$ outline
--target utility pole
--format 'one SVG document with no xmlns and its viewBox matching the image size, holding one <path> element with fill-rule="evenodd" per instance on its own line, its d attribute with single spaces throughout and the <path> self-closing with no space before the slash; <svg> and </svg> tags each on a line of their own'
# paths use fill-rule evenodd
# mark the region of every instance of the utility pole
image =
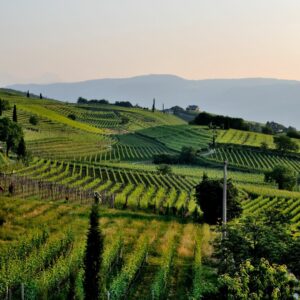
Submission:
<svg viewBox="0 0 300 300">
<path fill-rule="evenodd" d="M 227 216 L 227 166 L 228 164 L 226 160 L 224 162 L 224 177 L 223 190 L 223 194 L 222 211 L 222 218 L 223 234 L 223 238 L 227 237 L 226 236 L 226 232 Z"/>
</svg>

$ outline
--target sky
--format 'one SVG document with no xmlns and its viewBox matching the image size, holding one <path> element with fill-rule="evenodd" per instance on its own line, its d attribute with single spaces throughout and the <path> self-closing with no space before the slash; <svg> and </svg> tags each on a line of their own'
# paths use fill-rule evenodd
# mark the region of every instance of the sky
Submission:
<svg viewBox="0 0 300 300">
<path fill-rule="evenodd" d="M 15 83 L 43 83 L 65 81 L 69 82 L 100 78 L 117 78 L 134 76 L 144 74 L 173 74 L 189 79 L 263 77 L 300 80 L 300 0 L 105 0 L 0 0 L 0 86 Z"/>
</svg>

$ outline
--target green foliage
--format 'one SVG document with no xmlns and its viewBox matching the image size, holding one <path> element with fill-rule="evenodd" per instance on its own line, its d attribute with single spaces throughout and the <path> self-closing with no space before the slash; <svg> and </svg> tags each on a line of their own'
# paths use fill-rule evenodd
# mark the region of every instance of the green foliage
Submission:
<svg viewBox="0 0 300 300">
<path fill-rule="evenodd" d="M 0 116 L 2 116 L 3 112 L 10 109 L 10 105 L 8 101 L 6 100 L 4 100 L 0 99 Z"/>
<path fill-rule="evenodd" d="M 72 120 L 76 120 L 76 115 L 74 114 L 70 114 L 69 113 L 68 118 Z"/>
<path fill-rule="evenodd" d="M 116 276 L 111 285 L 110 291 L 112 299 L 122 299 L 126 294 L 128 288 L 134 279 L 137 273 L 142 266 L 148 253 L 149 241 L 147 236 L 143 236 L 139 241 L 134 252 L 130 257 L 127 262 L 122 269 L 120 273 Z"/>
<path fill-rule="evenodd" d="M 197 116 L 192 122 L 192 124 L 203 125 L 214 125 L 220 128 L 225 129 L 233 128 L 234 129 L 244 130 L 248 131 L 250 128 L 249 124 L 246 122 L 241 118 L 234 118 L 226 116 L 218 115 L 214 115 L 204 112 L 200 112 Z"/>
<path fill-rule="evenodd" d="M 242 263 L 247 259 L 251 259 L 252 263 L 258 263 L 261 258 L 266 258 L 272 263 L 282 264 L 286 263 L 290 245 L 292 244 L 293 238 L 290 230 L 289 217 L 278 209 L 273 208 L 257 215 L 250 215 L 244 218 L 239 222 L 228 225 L 226 229 L 226 236 L 225 240 L 220 237 L 215 240 L 215 255 L 219 262 L 219 271 L 222 273 L 227 273 L 234 274 Z M 222 231 L 221 226 L 217 230 Z"/>
<path fill-rule="evenodd" d="M 39 121 L 37 117 L 38 116 L 33 115 L 31 117 L 30 115 L 29 122 L 29 123 L 36 126 L 37 124 L 38 126 Z"/>
<path fill-rule="evenodd" d="M 101 232 L 99 228 L 99 207 L 95 203 L 92 207 L 90 215 L 90 224 L 89 231 L 87 237 L 87 244 L 84 259 L 85 274 L 84 279 L 84 283 L 85 299 L 98 299 L 100 292 L 99 272 L 101 264 L 102 259 L 103 245 L 103 238 Z"/>
<path fill-rule="evenodd" d="M 299 149 L 299 145 L 288 136 L 282 135 L 278 136 L 275 136 L 274 139 L 274 144 L 275 144 L 277 149 L 282 152 L 295 151 L 296 153 Z"/>
<path fill-rule="evenodd" d="M 16 105 L 14 105 L 13 110 L 13 114 L 12 118 L 13 122 L 17 122 L 17 110 Z"/>
<path fill-rule="evenodd" d="M 165 297 L 166 293 L 169 281 L 170 278 L 169 278 L 172 268 L 173 261 L 176 248 L 176 238 L 173 236 L 168 242 L 167 249 L 162 258 L 161 264 L 159 269 L 154 279 L 151 290 L 152 290 L 152 299 L 161 299 L 164 295 Z"/>
<path fill-rule="evenodd" d="M 7 118 L 4 118 L 0 119 L 0 140 L 5 142 L 6 144 L 6 155 L 8 156 L 9 151 L 13 148 L 16 148 L 19 144 L 19 143 L 23 136 L 23 132 L 21 126 Z"/>
<path fill-rule="evenodd" d="M 287 134 L 288 137 L 293 138 L 300 139 L 300 132 L 295 129 L 297 128 L 289 127 L 286 134 Z"/>
<path fill-rule="evenodd" d="M 295 277 L 289 273 L 286 266 L 282 265 L 270 264 L 267 260 L 262 258 L 258 264 L 253 265 L 250 259 L 240 264 L 238 271 L 233 275 L 225 274 L 220 277 L 220 283 L 222 286 L 220 299 L 254 300 L 263 299 L 283 300 L 292 299 L 297 287 L 299 285 Z"/>
<path fill-rule="evenodd" d="M 205 173 L 203 179 L 196 187 L 196 193 L 195 195 L 197 204 L 198 204 L 203 212 L 204 221 L 210 224 L 216 224 L 221 219 L 222 215 L 223 184 L 223 180 L 217 179 L 209 179 Z M 242 212 L 242 208 L 237 189 L 234 185 L 231 180 L 228 180 L 227 187 L 227 217 L 229 221 L 240 216 Z"/>
<path fill-rule="evenodd" d="M 25 158 L 27 153 L 26 148 L 26 146 L 24 138 L 22 137 L 19 142 L 16 153 L 19 156 L 17 157 L 23 159 Z"/>
<path fill-rule="evenodd" d="M 157 172 L 160 174 L 164 175 L 168 175 L 172 173 L 172 167 L 171 169 L 170 165 L 164 164 L 160 164 L 162 165 L 157 166 Z"/>
<path fill-rule="evenodd" d="M 297 183 L 298 174 L 292 169 L 291 168 L 284 165 L 279 165 L 274 167 L 272 171 L 269 171 L 265 173 L 265 181 L 268 182 L 275 182 L 278 186 L 278 188 L 282 190 L 283 189 L 292 191 L 293 190 Z"/>
<path fill-rule="evenodd" d="M 165 154 L 167 153 L 157 154 L 153 155 L 153 163 L 158 164 L 192 164 L 196 163 L 197 159 L 197 151 L 192 147 L 187 147 L 183 146 L 181 150 L 180 154 L 176 155 L 172 154 Z"/>
</svg>

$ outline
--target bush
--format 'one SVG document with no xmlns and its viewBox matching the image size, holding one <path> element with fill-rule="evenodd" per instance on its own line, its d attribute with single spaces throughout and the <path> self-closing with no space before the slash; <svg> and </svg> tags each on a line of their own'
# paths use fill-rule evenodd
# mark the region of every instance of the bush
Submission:
<svg viewBox="0 0 300 300">
<path fill-rule="evenodd" d="M 72 120 L 76 120 L 76 115 L 74 114 L 70 114 L 69 113 L 68 118 Z"/>
<path fill-rule="evenodd" d="M 166 164 L 162 164 L 158 166 L 157 169 L 158 173 L 164 175 L 168 175 L 172 173 L 172 170 L 170 166 Z"/>
<path fill-rule="evenodd" d="M 33 125 L 37 125 L 38 123 L 38 118 L 35 116 L 30 116 L 29 121 L 29 123 Z"/>
</svg>

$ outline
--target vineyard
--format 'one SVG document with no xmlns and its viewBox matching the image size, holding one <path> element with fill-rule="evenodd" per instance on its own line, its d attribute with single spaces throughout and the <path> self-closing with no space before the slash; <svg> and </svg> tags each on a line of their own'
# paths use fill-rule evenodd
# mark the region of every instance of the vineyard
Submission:
<svg viewBox="0 0 300 300">
<path fill-rule="evenodd" d="M 228 129 L 230 130 L 219 130 L 216 142 L 222 144 L 234 144 L 246 146 L 261 147 L 262 143 L 266 144 L 268 148 L 273 149 L 275 149 L 275 145 L 273 141 L 273 136 L 271 135 L 261 133 L 246 131 L 237 130 L 233 129 Z M 294 139 L 295 142 L 299 145 L 300 145 L 300 141 L 296 139 Z"/>
<path fill-rule="evenodd" d="M 122 211 L 102 209 L 100 213 L 101 217 L 101 229 L 105 237 L 103 259 L 104 263 L 99 271 L 105 284 L 104 295 L 110 294 L 111 299 L 120 299 L 126 297 L 133 299 L 157 299 L 163 296 L 167 296 L 171 299 L 176 299 L 176 295 L 193 295 L 197 290 L 198 281 L 195 280 L 198 273 L 193 271 L 203 267 L 199 256 L 205 257 L 210 254 L 210 233 L 208 227 L 204 226 L 200 227 L 191 223 L 181 224 L 175 220 L 167 219 L 149 214 L 130 213 Z M 68 205 L 57 202 L 25 201 L 15 198 L 0 198 L 1 215 L 5 214 L 5 222 L 0 231 L 1 266 L 0 273 L 0 296 L 4 299 L 7 295 L 18 299 L 23 292 L 26 298 L 66 299 L 70 289 L 74 290 L 77 297 L 81 298 L 83 293 L 82 262 L 85 243 L 85 235 L 88 223 L 88 207 L 77 205 Z M 52 222 L 54 217 L 57 222 Z M 189 285 L 184 284 L 189 281 Z"/>
<path fill-rule="evenodd" d="M 300 171 L 300 155 L 280 155 L 276 153 L 269 152 L 267 153 L 260 151 L 251 150 L 247 149 L 230 147 L 219 147 L 208 157 L 210 160 L 218 162 L 223 162 L 226 160 L 232 165 L 244 168 L 259 170 L 263 171 L 271 169 L 277 165 L 285 165 L 293 169 L 298 172 Z"/>
<path fill-rule="evenodd" d="M 6 158 L 4 143 L 0 142 L 0 299 L 83 299 L 84 290 L 83 281 L 84 275 L 83 262 L 90 209 L 97 191 L 100 201 L 100 228 L 104 237 L 103 263 L 100 270 L 102 299 L 201 299 L 206 290 L 214 290 L 217 278 L 216 269 L 206 263 L 213 252 L 211 242 L 215 234 L 209 225 L 199 223 L 204 216 L 195 198 L 195 188 L 205 173 L 209 178 L 218 179 L 223 178 L 223 161 L 228 161 L 229 177 L 237 187 L 242 200 L 243 216 L 263 213 L 267 208 L 276 208 L 289 218 L 295 237 L 300 235 L 300 192 L 278 190 L 276 184 L 264 181 L 264 172 L 280 164 L 300 172 L 300 157 L 298 153 L 283 154 L 276 151 L 272 135 L 234 130 L 218 130 L 215 150 L 212 146 L 214 132 L 206 126 L 190 125 L 174 115 L 136 107 L 130 108 L 107 104 L 69 104 L 47 99 L 27 98 L 23 94 L 0 90 L 0 97 L 9 101 L 11 108 L 4 111 L 2 116 L 12 118 L 12 105 L 17 104 L 18 122 L 23 128 L 26 145 L 31 157 L 30 162 L 17 160 L 15 153 Z M 179 155 L 183 147 L 192 147 L 195 151 L 195 163 L 170 165 L 170 172 L 163 174 L 152 162 L 153 156 L 158 154 Z M 269 149 L 261 149 L 262 142 L 268 145 Z M 34 124 L 30 121 L 33 117 L 38 121 Z"/>
</svg>

